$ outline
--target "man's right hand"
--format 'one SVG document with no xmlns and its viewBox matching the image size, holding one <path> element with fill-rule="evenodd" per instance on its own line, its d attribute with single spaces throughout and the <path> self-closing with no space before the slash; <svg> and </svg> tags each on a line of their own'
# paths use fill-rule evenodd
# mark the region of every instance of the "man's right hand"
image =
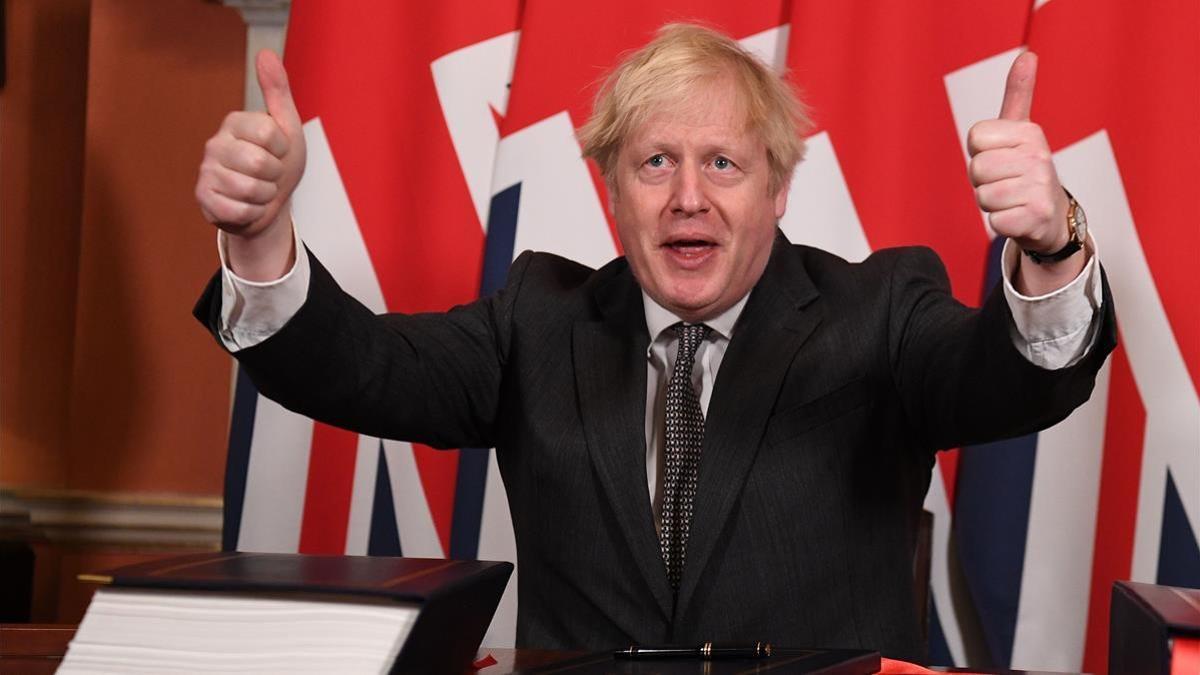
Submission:
<svg viewBox="0 0 1200 675">
<path fill-rule="evenodd" d="M 268 50 L 261 50 L 256 57 L 256 69 L 267 112 L 233 112 L 227 115 L 217 133 L 207 141 L 195 191 L 203 216 L 227 234 L 227 261 L 235 273 L 248 280 L 267 281 L 278 279 L 291 268 L 295 254 L 290 215 L 289 200 L 304 171 L 306 150 L 300 117 L 291 95 L 286 72 L 278 56 Z"/>
</svg>

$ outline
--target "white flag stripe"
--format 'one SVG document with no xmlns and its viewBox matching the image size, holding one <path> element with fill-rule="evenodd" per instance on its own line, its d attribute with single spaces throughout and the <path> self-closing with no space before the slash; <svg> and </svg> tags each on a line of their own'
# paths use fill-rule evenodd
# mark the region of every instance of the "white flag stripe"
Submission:
<svg viewBox="0 0 1200 675">
<path fill-rule="evenodd" d="M 303 125 L 307 147 L 307 162 L 304 175 L 292 198 L 292 211 L 298 232 L 305 244 L 321 261 L 341 287 L 378 315 L 388 310 L 370 258 L 320 119 L 315 117 Z"/>
<path fill-rule="evenodd" d="M 823 249 L 853 262 L 860 262 L 872 252 L 859 219 L 828 132 L 822 132 L 808 137 L 806 158 L 795 170 L 789 192 L 787 209 L 779 225 L 790 241 Z"/>
<path fill-rule="evenodd" d="M 492 191 L 492 177 L 500 136 L 490 109 L 494 108 L 501 115 L 505 114 L 509 93 L 509 85 L 519 39 L 519 31 L 514 31 L 453 51 L 431 63 L 431 71 L 444 118 L 479 221 L 485 232 Z"/>
<path fill-rule="evenodd" d="M 965 160 L 969 160 L 967 137 L 970 127 L 977 122 L 998 117 L 1001 106 L 1008 72 L 1014 60 L 1026 48 L 1018 47 L 997 54 L 950 73 L 943 78 L 956 128 Z M 996 236 L 987 219 L 987 214 L 980 211 L 982 222 L 989 239 Z"/>
<path fill-rule="evenodd" d="M 365 555 L 368 550 L 370 538 L 370 529 L 380 448 L 379 439 L 359 434 L 356 452 L 356 459 L 350 503 L 349 519 L 344 553 L 348 555 Z"/>
<path fill-rule="evenodd" d="M 1107 362 L 1100 372 L 1090 399 L 1063 422 L 1039 434 L 1038 438 L 1018 614 L 1010 668 L 1076 671 L 1082 669 L 1090 590 L 1111 364 Z"/>
<path fill-rule="evenodd" d="M 739 43 L 742 47 L 756 56 L 776 71 L 781 72 L 785 69 L 790 29 L 790 25 L 786 23 L 781 25 L 741 39 Z"/>
<path fill-rule="evenodd" d="M 493 193 L 498 193 L 518 183 L 521 187 L 514 250 L 514 255 L 526 250 L 549 251 L 598 269 L 616 256 L 616 250 L 602 206 L 580 148 L 568 112 L 562 111 L 512 134 L 500 141 L 494 178 Z M 568 203 L 571 209 L 561 208 Z"/>
<path fill-rule="evenodd" d="M 267 398 L 257 395 L 255 416 L 246 479 L 246 486 L 237 545 L 237 550 L 256 552 L 294 552 L 298 549 L 306 487 L 313 425 L 311 420 L 291 412 Z"/>
<path fill-rule="evenodd" d="M 1200 411 L 1198 398 L 1156 288 L 1124 190 L 1116 158 L 1106 132 L 1101 130 L 1057 154 L 1059 172 L 1086 206 L 1109 276 L 1121 327 L 1123 342 L 1146 414 L 1146 424 L 1131 577 L 1144 582 L 1156 581 L 1167 470 L 1169 466 L 1194 533 L 1200 521 Z"/>
<path fill-rule="evenodd" d="M 933 605 L 954 664 L 962 665 L 966 662 L 964 645 L 955 605 L 955 598 L 950 581 L 950 540 L 953 524 L 952 515 L 940 468 L 935 467 L 923 507 L 933 514 L 933 523 L 930 585 Z"/>
<path fill-rule="evenodd" d="M 516 562 L 517 556 L 510 511 L 503 483 L 496 460 L 495 449 L 489 451 L 489 459 L 478 553 L 478 558 L 484 560 L 500 560 Z M 505 590 L 493 620 L 482 642 L 483 646 L 500 647 L 512 647 L 515 643 L 517 607 L 518 570 L 515 570 Z"/>
<path fill-rule="evenodd" d="M 403 441 L 383 440 L 402 553 L 407 557 L 444 558 L 445 553 L 440 542 L 417 467 L 411 444 Z"/>
</svg>

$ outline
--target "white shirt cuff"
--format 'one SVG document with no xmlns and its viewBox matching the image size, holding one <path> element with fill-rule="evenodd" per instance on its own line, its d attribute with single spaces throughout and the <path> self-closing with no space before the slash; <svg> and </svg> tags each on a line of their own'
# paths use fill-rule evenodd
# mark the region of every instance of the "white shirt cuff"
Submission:
<svg viewBox="0 0 1200 675">
<path fill-rule="evenodd" d="M 1001 256 L 1004 292 L 1014 320 L 1010 331 L 1013 344 L 1029 362 L 1044 369 L 1055 370 L 1073 365 L 1086 356 L 1093 342 L 1098 324 L 1097 318 L 1102 304 L 1101 276 L 1097 270 L 1098 253 L 1094 239 L 1090 234 L 1084 248 L 1088 259 L 1079 275 L 1068 284 L 1048 294 L 1032 297 L 1023 295 L 1016 291 L 1010 277 L 1020 263 L 1021 250 L 1009 240 L 1005 244 Z"/>
<path fill-rule="evenodd" d="M 218 231 L 218 249 L 222 272 L 222 301 L 219 333 L 224 346 L 232 352 L 253 346 L 265 340 L 277 332 L 296 314 L 307 299 L 310 274 L 310 264 L 303 244 L 293 226 L 296 255 L 292 268 L 278 280 L 259 282 L 239 278 L 229 267 L 226 256 L 226 234 Z"/>
</svg>

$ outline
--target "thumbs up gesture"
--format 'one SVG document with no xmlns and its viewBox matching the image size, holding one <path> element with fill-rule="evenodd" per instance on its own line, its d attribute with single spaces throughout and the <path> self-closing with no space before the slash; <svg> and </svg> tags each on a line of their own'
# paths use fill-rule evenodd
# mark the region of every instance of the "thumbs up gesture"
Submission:
<svg viewBox="0 0 1200 675">
<path fill-rule="evenodd" d="M 217 132 L 206 143 L 195 191 L 203 217 L 228 234 L 231 255 L 235 246 L 243 253 L 251 252 L 255 255 L 275 253 L 277 263 L 282 246 L 283 259 L 291 255 L 289 200 L 304 171 L 306 150 L 300 117 L 290 92 L 286 73 L 278 56 L 268 50 L 258 52 L 256 63 L 257 78 L 266 104 L 267 112 L 236 111 L 226 116 Z M 248 245 L 252 241 L 271 246 L 265 247 Z"/>
<path fill-rule="evenodd" d="M 979 205 L 988 215 L 989 222 L 997 234 L 1012 238 L 1022 249 L 1051 254 L 1066 245 L 1070 236 L 1067 224 L 1068 200 L 1056 173 L 1050 148 L 1041 128 L 1030 120 L 1037 64 L 1037 55 L 1027 52 L 1020 55 L 1011 66 L 999 118 L 976 123 L 968 132 L 969 174 Z"/>
</svg>

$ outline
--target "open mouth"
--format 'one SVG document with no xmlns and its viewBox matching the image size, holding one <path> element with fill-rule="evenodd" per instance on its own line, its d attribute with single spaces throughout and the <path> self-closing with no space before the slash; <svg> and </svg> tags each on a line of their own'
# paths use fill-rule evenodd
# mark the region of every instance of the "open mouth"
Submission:
<svg viewBox="0 0 1200 675">
<path fill-rule="evenodd" d="M 662 249 L 666 252 L 678 263 L 685 266 L 697 265 L 705 261 L 719 247 L 714 241 L 702 238 L 682 237 L 669 240 L 662 244 Z"/>
</svg>

